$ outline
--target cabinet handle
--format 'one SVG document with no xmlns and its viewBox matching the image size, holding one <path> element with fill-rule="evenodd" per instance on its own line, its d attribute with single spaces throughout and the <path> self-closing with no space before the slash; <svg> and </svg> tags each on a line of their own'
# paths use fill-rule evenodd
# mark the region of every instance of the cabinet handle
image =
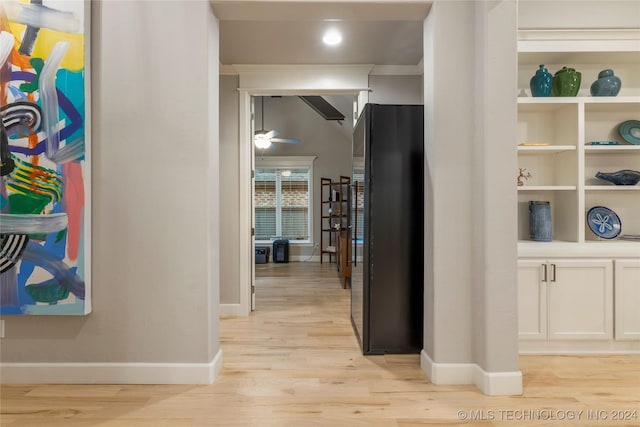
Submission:
<svg viewBox="0 0 640 427">
<path fill-rule="evenodd" d="M 543 277 L 542 281 L 545 282 L 547 282 L 547 264 L 542 264 L 541 267 L 542 267 Z"/>
<path fill-rule="evenodd" d="M 551 282 L 556 282 L 556 266 L 555 264 L 551 264 L 551 271 L 552 275 Z"/>
</svg>

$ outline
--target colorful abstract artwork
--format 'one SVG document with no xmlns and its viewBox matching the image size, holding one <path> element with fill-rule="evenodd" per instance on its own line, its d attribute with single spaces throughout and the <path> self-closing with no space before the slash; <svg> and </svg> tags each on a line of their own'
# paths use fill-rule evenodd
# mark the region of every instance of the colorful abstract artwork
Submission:
<svg viewBox="0 0 640 427">
<path fill-rule="evenodd" d="M 91 312 L 89 259 L 90 201 L 88 94 L 87 54 L 89 28 L 88 9 L 91 3 L 80 0 L 1 0 L 0 5 L 0 160 L 0 315 L 82 315 Z"/>
</svg>

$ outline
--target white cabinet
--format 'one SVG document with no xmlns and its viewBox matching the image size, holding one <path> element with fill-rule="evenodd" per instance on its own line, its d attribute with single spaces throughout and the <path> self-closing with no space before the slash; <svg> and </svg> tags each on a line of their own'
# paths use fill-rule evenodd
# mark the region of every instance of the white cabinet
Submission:
<svg viewBox="0 0 640 427">
<path fill-rule="evenodd" d="M 616 340 L 640 340 L 640 260 L 615 260 L 615 336 Z"/>
<path fill-rule="evenodd" d="M 607 340 L 613 338 L 613 270 L 612 261 L 595 259 L 584 260 L 580 259 L 551 259 L 549 260 L 520 260 L 518 271 L 518 329 L 520 338 L 530 340 Z"/>
<path fill-rule="evenodd" d="M 539 340 L 547 340 L 547 280 L 548 266 L 546 262 L 537 260 L 518 260 L 518 334 L 520 339 Z"/>
</svg>

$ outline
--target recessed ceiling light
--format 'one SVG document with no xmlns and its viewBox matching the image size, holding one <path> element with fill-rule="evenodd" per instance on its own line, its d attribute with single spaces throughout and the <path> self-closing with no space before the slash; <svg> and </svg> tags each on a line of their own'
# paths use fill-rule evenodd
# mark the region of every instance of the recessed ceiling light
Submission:
<svg viewBox="0 0 640 427">
<path fill-rule="evenodd" d="M 322 40 L 326 45 L 333 46 L 339 45 L 342 41 L 342 35 L 338 30 L 332 29 L 327 31 L 324 35 Z"/>
</svg>

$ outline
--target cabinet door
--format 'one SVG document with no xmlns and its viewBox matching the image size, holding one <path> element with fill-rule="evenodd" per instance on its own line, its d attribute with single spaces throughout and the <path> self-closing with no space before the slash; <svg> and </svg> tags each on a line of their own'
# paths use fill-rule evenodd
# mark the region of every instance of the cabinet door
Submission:
<svg viewBox="0 0 640 427">
<path fill-rule="evenodd" d="M 615 260 L 615 336 L 616 340 L 640 340 L 640 261 L 636 260 Z"/>
<path fill-rule="evenodd" d="M 584 260 L 550 260 L 548 281 L 549 291 L 549 339 L 563 340 L 570 339 L 613 339 L 613 269 L 611 260 Z"/>
<path fill-rule="evenodd" d="M 547 267 L 545 261 L 541 260 L 518 260 L 518 335 L 520 339 L 535 340 L 546 340 L 547 336 L 547 286 L 544 275 Z"/>
</svg>

